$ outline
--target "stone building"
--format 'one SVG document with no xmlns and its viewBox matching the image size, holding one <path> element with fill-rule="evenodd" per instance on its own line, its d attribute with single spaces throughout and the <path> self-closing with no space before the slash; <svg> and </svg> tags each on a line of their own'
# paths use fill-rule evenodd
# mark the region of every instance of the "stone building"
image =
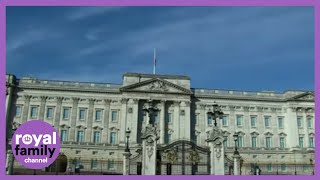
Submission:
<svg viewBox="0 0 320 180">
<path fill-rule="evenodd" d="M 95 83 L 64 81 L 42 80 L 31 78 L 24 78 L 18 79 L 13 75 L 7 75 L 6 110 L 7 129 L 16 128 L 24 122 L 34 119 L 41 119 L 53 125 L 59 133 L 62 143 L 61 152 L 66 158 L 68 169 L 73 169 L 81 164 L 85 171 L 98 171 L 120 173 L 122 172 L 121 162 L 123 158 L 126 137 L 125 131 L 128 127 L 131 131 L 130 138 L 130 148 L 134 157 L 140 147 L 141 141 L 141 131 L 149 119 L 142 110 L 149 99 L 153 100 L 153 104 L 160 110 L 155 117 L 159 135 L 158 143 L 162 146 L 181 139 L 191 141 L 200 146 L 207 147 L 207 133 L 212 127 L 214 122 L 207 114 L 212 104 L 216 103 L 220 105 L 224 114 L 223 118 L 218 121 L 218 125 L 224 132 L 224 145 L 227 158 L 232 156 L 235 145 L 232 134 L 239 133 L 238 146 L 242 161 L 242 174 L 252 174 L 252 165 L 259 165 L 264 174 L 312 174 L 314 157 L 314 93 L 310 91 L 302 91 L 290 90 L 280 93 L 267 91 L 257 92 L 192 88 L 190 78 L 186 76 L 130 73 L 124 73 L 122 84 Z M 15 163 L 14 168 L 20 168 L 19 164 Z M 7 130 L 7 137 L 11 136 L 11 132 Z M 226 162 L 226 175 L 229 171 Z"/>
</svg>

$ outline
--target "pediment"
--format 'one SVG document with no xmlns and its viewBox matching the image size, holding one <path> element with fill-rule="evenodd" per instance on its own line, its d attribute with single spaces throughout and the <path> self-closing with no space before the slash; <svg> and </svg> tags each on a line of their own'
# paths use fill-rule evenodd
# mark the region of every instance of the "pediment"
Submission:
<svg viewBox="0 0 320 180">
<path fill-rule="evenodd" d="M 307 92 L 303 93 L 288 99 L 288 100 L 295 101 L 314 101 L 314 93 L 312 92 Z"/>
<path fill-rule="evenodd" d="M 192 94 L 191 90 L 185 88 L 165 80 L 160 78 L 154 78 L 142 82 L 126 86 L 120 88 L 120 91 L 125 92 L 145 92 L 158 93 L 177 94 L 186 94 L 190 95 Z"/>
</svg>

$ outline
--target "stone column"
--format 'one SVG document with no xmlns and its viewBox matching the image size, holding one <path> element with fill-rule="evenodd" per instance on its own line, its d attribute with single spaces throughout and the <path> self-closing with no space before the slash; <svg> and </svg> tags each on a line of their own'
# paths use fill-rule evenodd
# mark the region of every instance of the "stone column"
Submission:
<svg viewBox="0 0 320 180">
<path fill-rule="evenodd" d="M 65 98 L 61 97 L 58 97 L 56 98 L 57 100 L 56 112 L 54 122 L 54 126 L 56 129 L 58 133 L 59 131 L 60 122 L 61 116 L 61 112 L 62 100 Z"/>
<path fill-rule="evenodd" d="M 44 120 L 45 114 L 45 107 L 46 101 L 48 97 L 49 96 L 41 96 L 40 98 L 41 100 L 39 114 L 39 118 L 40 120 Z"/>
<path fill-rule="evenodd" d="M 129 152 L 124 152 L 123 155 L 123 159 L 124 157 L 123 162 L 123 175 L 130 175 L 130 159 L 131 153 Z"/>
<path fill-rule="evenodd" d="M 162 100 L 161 103 L 160 119 L 160 144 L 164 144 L 165 142 L 165 121 L 166 117 L 165 106 L 166 101 L 164 100 Z"/>
<path fill-rule="evenodd" d="M 185 130 L 184 137 L 185 139 L 190 140 L 191 140 L 191 119 L 190 114 L 191 116 L 190 111 L 190 101 L 186 101 L 185 104 L 185 122 L 184 120 L 185 125 L 184 130 Z"/>
<path fill-rule="evenodd" d="M 204 145 L 206 144 L 205 141 L 207 138 L 206 131 L 205 133 L 206 129 L 206 125 L 205 124 L 207 123 L 206 116 L 205 106 L 204 104 L 200 104 L 200 107 L 201 111 L 199 115 L 198 124 L 199 124 L 198 126 L 200 129 L 200 135 L 199 142 L 200 140 L 199 144 Z"/>
<path fill-rule="evenodd" d="M 81 98 L 75 97 L 73 97 L 72 100 L 73 100 L 72 109 L 71 115 L 70 130 L 69 135 L 70 133 L 70 140 L 71 142 L 75 142 L 76 141 L 75 137 L 76 131 L 76 125 L 77 115 L 78 103 L 80 99 Z M 60 108 L 60 113 L 61 111 L 61 106 Z"/>
<path fill-rule="evenodd" d="M 150 124 L 148 124 L 145 128 L 142 133 L 142 174 L 145 175 L 156 175 L 156 163 L 157 157 L 156 159 L 157 153 L 157 141 L 159 138 L 157 135 L 157 131 L 155 127 L 154 127 Z"/>
<path fill-rule="evenodd" d="M 249 133 L 246 133 L 244 136 L 246 137 L 243 137 L 243 141 L 247 143 L 245 144 L 247 147 L 251 147 L 251 143 L 249 142 L 251 142 L 250 138 L 251 138 L 250 134 L 251 121 L 249 113 L 249 108 L 251 107 L 247 106 L 244 106 L 243 108 L 244 112 L 243 121 L 243 126 L 245 130 L 250 130 L 248 131 Z"/>
<path fill-rule="evenodd" d="M 287 136 L 287 144 L 289 148 L 294 148 L 299 147 L 299 140 L 298 127 L 297 122 L 296 107 L 289 107 L 287 110 L 287 115 L 286 113 L 285 121 L 284 126 L 285 124 L 285 129 Z"/>
<path fill-rule="evenodd" d="M 119 142 L 120 144 L 124 144 L 126 140 L 125 132 L 127 128 L 127 105 L 128 99 L 126 98 L 122 98 L 121 101 L 121 112 L 120 129 Z"/>
<path fill-rule="evenodd" d="M 131 144 L 135 144 L 137 143 L 138 127 L 138 122 L 139 114 L 138 116 L 139 104 L 139 99 L 133 99 L 133 109 L 131 122 L 132 122 L 131 130 L 130 139 Z"/>
<path fill-rule="evenodd" d="M 257 129 L 265 129 L 264 125 L 265 127 L 265 125 L 263 113 L 263 107 L 257 106 L 259 107 L 256 107 L 258 112 L 257 121 Z M 265 137 L 262 133 L 261 135 L 257 136 L 257 147 L 265 147 Z"/>
<path fill-rule="evenodd" d="M 173 141 L 177 140 L 181 138 L 179 135 L 180 135 L 180 101 L 175 101 L 174 104 L 174 114 L 173 125 L 174 133 L 174 137 Z"/>
<path fill-rule="evenodd" d="M 92 132 L 93 116 L 93 111 L 95 99 L 91 98 L 89 100 L 88 116 L 87 126 L 86 137 L 85 135 L 86 139 L 86 142 L 90 143 L 91 141 L 92 143 Z"/>
<path fill-rule="evenodd" d="M 215 175 L 224 175 L 225 173 L 224 169 L 225 155 L 223 143 L 224 139 L 222 130 L 217 127 L 213 127 L 213 128 L 209 133 L 209 138 L 206 140 L 209 144 L 210 149 L 211 153 L 210 156 L 210 161 L 211 165 L 210 174 Z"/>
<path fill-rule="evenodd" d="M 23 108 L 22 119 L 22 123 L 26 122 L 28 120 L 28 116 L 29 110 L 30 100 L 32 96 L 30 95 L 25 95 L 24 98 L 25 98 L 25 102 Z"/>
<path fill-rule="evenodd" d="M 234 167 L 234 175 L 240 175 L 240 162 L 241 156 L 237 154 L 235 154 L 233 155 Z"/>
<path fill-rule="evenodd" d="M 103 132 L 102 137 L 105 137 L 101 139 L 103 143 L 108 143 L 109 134 L 108 129 L 109 131 L 109 121 L 110 107 L 111 101 L 110 99 L 106 99 L 104 100 L 105 106 L 104 114 L 103 119 L 104 117 L 103 125 L 104 129 L 103 127 Z"/>
</svg>

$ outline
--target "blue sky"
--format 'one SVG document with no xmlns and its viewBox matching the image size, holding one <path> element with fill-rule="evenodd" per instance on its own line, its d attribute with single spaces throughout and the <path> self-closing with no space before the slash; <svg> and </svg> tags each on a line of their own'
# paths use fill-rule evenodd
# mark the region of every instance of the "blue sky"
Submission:
<svg viewBox="0 0 320 180">
<path fill-rule="evenodd" d="M 7 7 L 7 73 L 13 73 L 19 77 L 31 75 L 40 79 L 69 80 L 75 81 L 121 83 L 123 72 L 153 73 L 153 48 L 157 48 L 157 74 L 179 74 L 191 76 L 192 88 L 209 88 L 256 91 L 265 90 L 282 91 L 290 89 L 314 90 L 314 15 L 313 7 Z"/>
</svg>

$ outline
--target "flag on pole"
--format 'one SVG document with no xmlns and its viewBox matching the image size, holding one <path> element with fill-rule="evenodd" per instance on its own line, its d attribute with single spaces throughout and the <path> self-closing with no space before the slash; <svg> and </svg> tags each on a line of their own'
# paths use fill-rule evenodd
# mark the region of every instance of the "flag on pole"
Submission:
<svg viewBox="0 0 320 180">
<path fill-rule="evenodd" d="M 154 47 L 154 61 L 153 74 L 157 73 L 156 72 L 156 61 L 157 63 L 156 56 L 156 50 Z"/>
</svg>

